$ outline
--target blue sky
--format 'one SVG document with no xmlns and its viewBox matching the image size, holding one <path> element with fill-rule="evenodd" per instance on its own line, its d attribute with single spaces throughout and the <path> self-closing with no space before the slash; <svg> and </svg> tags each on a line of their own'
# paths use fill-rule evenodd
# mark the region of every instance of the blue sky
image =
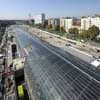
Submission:
<svg viewBox="0 0 100 100">
<path fill-rule="evenodd" d="M 31 15 L 36 14 L 43 13 L 47 14 L 47 16 L 55 17 L 70 16 L 75 16 L 90 15 L 94 15 L 92 14 L 96 13 L 100 14 L 100 0 L 0 0 L 0 18 L 12 19 L 15 18 L 27 18 L 29 13 L 31 13 Z"/>
</svg>

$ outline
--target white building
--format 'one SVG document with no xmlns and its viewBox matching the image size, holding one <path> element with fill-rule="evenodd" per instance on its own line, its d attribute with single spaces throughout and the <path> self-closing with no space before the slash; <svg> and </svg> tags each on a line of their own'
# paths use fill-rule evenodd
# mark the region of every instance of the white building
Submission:
<svg viewBox="0 0 100 100">
<path fill-rule="evenodd" d="M 35 24 L 43 24 L 45 21 L 45 14 L 36 14 L 38 15 L 34 15 L 33 18 L 35 22 Z"/>
<path fill-rule="evenodd" d="M 63 27 L 66 31 L 66 32 L 71 28 L 72 28 L 73 21 L 72 18 L 61 18 L 60 21 L 60 28 Z"/>
<path fill-rule="evenodd" d="M 48 19 L 48 23 L 49 27 L 51 24 L 53 29 L 57 26 L 60 26 L 60 19 L 58 18 L 50 18 Z"/>
<path fill-rule="evenodd" d="M 50 25 L 54 26 L 54 18 L 50 18 L 49 17 L 48 22 L 49 27 Z"/>
<path fill-rule="evenodd" d="M 90 27 L 94 25 L 98 27 L 100 30 L 100 17 L 98 16 L 91 17 L 89 16 L 90 17 L 85 17 L 81 18 L 81 30 L 88 30 L 89 28 Z"/>
<path fill-rule="evenodd" d="M 61 18 L 60 21 L 60 28 L 63 27 L 67 33 L 69 29 L 72 28 L 76 28 L 80 29 L 80 27 L 79 22 L 80 24 L 79 20 L 73 19 L 75 18 L 68 17 L 66 18 Z"/>
</svg>

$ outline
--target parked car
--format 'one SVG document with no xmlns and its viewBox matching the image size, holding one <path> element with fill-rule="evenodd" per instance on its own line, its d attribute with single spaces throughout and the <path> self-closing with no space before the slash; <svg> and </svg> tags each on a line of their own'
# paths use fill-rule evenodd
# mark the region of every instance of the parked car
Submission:
<svg viewBox="0 0 100 100">
<path fill-rule="evenodd" d="M 67 43 L 66 46 L 71 46 L 71 44 Z"/>
</svg>

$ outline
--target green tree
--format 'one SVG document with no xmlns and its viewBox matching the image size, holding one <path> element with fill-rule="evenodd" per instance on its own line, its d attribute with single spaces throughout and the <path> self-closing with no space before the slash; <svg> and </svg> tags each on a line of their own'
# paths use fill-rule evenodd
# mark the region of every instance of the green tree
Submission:
<svg viewBox="0 0 100 100">
<path fill-rule="evenodd" d="M 52 29 L 53 28 L 52 25 L 48 25 L 48 29 Z"/>
<path fill-rule="evenodd" d="M 43 24 L 42 23 L 43 28 L 48 28 L 48 21 L 46 19 Z"/>
<path fill-rule="evenodd" d="M 75 39 L 76 40 L 77 39 L 79 34 L 79 30 L 76 28 L 70 28 L 69 31 L 69 36 L 71 39 Z"/>
<path fill-rule="evenodd" d="M 60 31 L 60 26 L 58 25 L 56 26 L 55 27 L 55 31 Z"/>
<path fill-rule="evenodd" d="M 96 26 L 94 25 L 88 29 L 88 34 L 90 38 L 91 39 L 95 39 L 98 34 L 99 36 L 99 28 Z"/>
<path fill-rule="evenodd" d="M 82 31 L 79 35 L 79 37 L 82 39 L 84 39 L 87 40 L 85 39 L 90 40 L 91 39 L 92 40 L 96 38 L 96 37 L 99 33 L 99 28 L 94 25 L 87 30 Z"/>
<path fill-rule="evenodd" d="M 89 37 L 90 37 L 88 32 L 89 31 L 85 30 L 83 31 L 79 34 L 79 38 L 82 39 L 87 40 L 85 39 L 89 39 Z"/>
<path fill-rule="evenodd" d="M 66 33 L 66 30 L 62 27 L 61 26 L 60 30 L 62 33 Z"/>
<path fill-rule="evenodd" d="M 76 28 L 70 28 L 69 31 L 70 34 L 79 34 L 79 30 Z"/>
</svg>

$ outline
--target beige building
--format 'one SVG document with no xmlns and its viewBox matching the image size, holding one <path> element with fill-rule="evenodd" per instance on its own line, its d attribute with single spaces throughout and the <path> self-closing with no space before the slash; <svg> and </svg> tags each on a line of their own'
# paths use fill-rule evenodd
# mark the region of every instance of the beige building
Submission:
<svg viewBox="0 0 100 100">
<path fill-rule="evenodd" d="M 98 27 L 100 30 L 100 16 L 96 16 L 90 17 L 91 16 L 87 17 L 82 17 L 81 20 L 81 30 L 88 30 L 89 28 L 90 27 L 94 25 Z"/>
<path fill-rule="evenodd" d="M 54 18 L 49 18 L 48 21 L 48 25 L 53 25 L 54 23 Z"/>
<path fill-rule="evenodd" d="M 61 18 L 60 21 L 60 29 L 61 27 L 65 29 L 66 32 L 72 27 L 73 21 L 71 18 Z"/>
<path fill-rule="evenodd" d="M 49 27 L 51 24 L 54 30 L 55 26 L 60 26 L 60 19 L 58 18 L 50 18 L 48 19 L 48 23 Z"/>
<path fill-rule="evenodd" d="M 67 33 L 69 29 L 72 28 L 78 28 L 80 31 L 80 20 L 78 19 L 73 18 L 69 17 L 65 18 L 61 18 L 60 21 L 60 28 L 63 27 L 64 28 Z"/>
</svg>

